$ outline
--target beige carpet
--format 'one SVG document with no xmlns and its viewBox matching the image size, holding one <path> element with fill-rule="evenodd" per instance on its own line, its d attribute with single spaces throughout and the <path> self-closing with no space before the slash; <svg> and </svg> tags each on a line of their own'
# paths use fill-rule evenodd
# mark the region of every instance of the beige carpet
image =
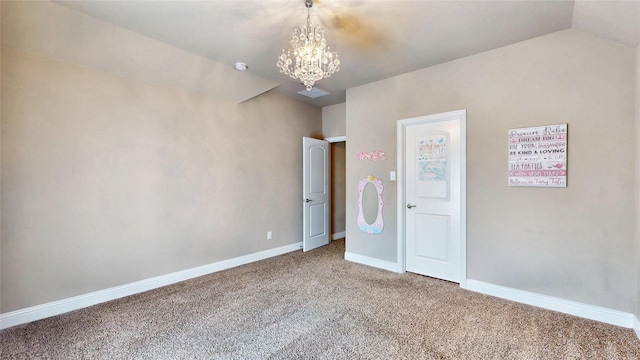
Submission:
<svg viewBox="0 0 640 360">
<path fill-rule="evenodd" d="M 459 285 L 411 274 L 396 274 L 344 261 L 344 242 L 339 241 L 306 254 L 296 252 L 85 309 L 0 331 L 1 359 L 498 359 L 640 359 L 640 342 L 633 331 L 498 299 L 460 289 Z"/>
</svg>

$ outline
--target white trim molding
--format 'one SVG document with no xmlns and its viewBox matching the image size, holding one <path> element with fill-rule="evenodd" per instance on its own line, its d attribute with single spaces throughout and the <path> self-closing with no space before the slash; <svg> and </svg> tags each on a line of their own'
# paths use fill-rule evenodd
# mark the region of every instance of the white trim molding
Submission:
<svg viewBox="0 0 640 360">
<path fill-rule="evenodd" d="M 344 259 L 348 261 L 364 265 L 381 269 L 393 272 L 399 272 L 397 263 L 361 255 L 348 252 L 345 253 Z"/>
<path fill-rule="evenodd" d="M 346 136 L 336 136 L 334 137 L 330 137 L 323 139 L 329 143 L 342 142 L 346 141 Z"/>
<path fill-rule="evenodd" d="M 573 301 L 535 293 L 501 286 L 470 279 L 467 279 L 467 285 L 465 289 L 509 300 L 534 306 L 567 314 L 627 328 L 633 328 L 640 338 L 640 325 L 635 315 L 617 310 L 586 304 Z"/>
<path fill-rule="evenodd" d="M 332 234 L 331 237 L 332 240 L 344 239 L 346 236 L 346 232 L 344 231 L 342 232 L 340 232 Z"/>
<path fill-rule="evenodd" d="M 302 242 L 288 245 L 213 263 L 139 281 L 77 296 L 13 311 L 0 315 L 0 329 L 2 329 L 38 320 L 87 307 L 120 298 L 140 293 L 190 279 L 239 266 L 262 260 L 302 249 Z"/>
</svg>

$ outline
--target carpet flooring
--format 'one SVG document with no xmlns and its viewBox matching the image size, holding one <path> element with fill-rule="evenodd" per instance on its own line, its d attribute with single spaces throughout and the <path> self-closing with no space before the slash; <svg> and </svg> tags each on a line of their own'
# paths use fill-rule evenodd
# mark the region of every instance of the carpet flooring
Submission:
<svg viewBox="0 0 640 360">
<path fill-rule="evenodd" d="M 194 279 L 151 291 L 0 331 L 0 359 L 635 359 L 640 359 L 640 341 L 632 330 L 566 315 L 463 290 L 456 284 L 412 274 L 397 274 L 344 261 L 344 241 L 336 241 L 327 246 L 304 254 L 299 251 Z"/>
</svg>

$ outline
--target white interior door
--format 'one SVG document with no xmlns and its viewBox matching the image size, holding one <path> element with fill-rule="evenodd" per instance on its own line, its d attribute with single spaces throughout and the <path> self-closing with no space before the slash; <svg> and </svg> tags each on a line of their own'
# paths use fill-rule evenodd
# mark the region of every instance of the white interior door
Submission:
<svg viewBox="0 0 640 360">
<path fill-rule="evenodd" d="M 417 119 L 417 122 L 407 124 L 404 128 L 404 183 L 405 195 L 403 207 L 404 215 L 405 252 L 406 270 L 433 277 L 460 283 L 462 272 L 462 243 L 464 235 L 463 207 L 464 201 L 464 171 L 465 163 L 462 125 L 465 120 L 465 111 L 428 116 Z"/>
<path fill-rule="evenodd" d="M 326 141 L 303 137 L 303 247 L 303 251 L 308 251 L 329 243 L 329 172 L 328 163 L 330 158 L 328 142 Z"/>
</svg>

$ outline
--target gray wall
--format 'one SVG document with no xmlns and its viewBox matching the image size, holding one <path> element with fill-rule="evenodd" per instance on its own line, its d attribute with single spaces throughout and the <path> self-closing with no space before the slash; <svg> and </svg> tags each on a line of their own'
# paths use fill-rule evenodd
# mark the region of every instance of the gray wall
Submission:
<svg viewBox="0 0 640 360">
<path fill-rule="evenodd" d="M 322 108 L 322 126 L 323 136 L 326 138 L 341 136 L 346 136 L 346 104 L 344 103 L 334 105 L 330 106 L 326 106 Z"/>
<path fill-rule="evenodd" d="M 331 164 L 332 182 L 332 192 L 331 217 L 332 221 L 331 228 L 331 233 L 334 234 L 345 231 L 345 217 L 346 199 L 345 195 L 346 173 L 345 153 L 346 149 L 345 142 L 331 144 L 332 160 Z M 346 135 L 346 103 L 342 103 L 334 105 L 322 107 L 322 131 L 325 138 L 344 136 Z"/>
<path fill-rule="evenodd" d="M 640 44 L 636 48 L 636 120 L 635 124 L 636 146 L 636 184 L 640 184 Z M 638 286 L 636 317 L 640 319 L 640 186 L 636 190 L 636 218 L 635 222 L 636 226 L 636 243 L 637 265 L 637 276 Z"/>
<path fill-rule="evenodd" d="M 1 65 L 2 140 L 1 309 L 2 313 L 240 256 L 301 241 L 301 137 L 321 134 L 321 109 L 276 94 L 268 93 L 238 105 L 212 97 L 104 73 L 4 48 Z M 266 241 L 266 231 L 273 231 L 273 240 Z"/>
<path fill-rule="evenodd" d="M 388 171 L 396 169 L 396 122 L 401 119 L 467 108 L 467 278 L 629 312 L 636 310 L 638 291 L 634 224 L 635 190 L 635 85 L 635 50 L 573 30 L 567 30 L 348 90 L 347 95 L 347 252 L 389 261 L 396 262 L 396 183 L 388 181 Z M 568 187 L 559 189 L 511 188 L 507 186 L 507 129 L 568 122 Z M 385 226 L 383 235 L 368 235 L 358 231 L 356 223 L 357 181 L 370 174 L 384 180 L 384 212 Z M 385 150 L 387 160 L 374 162 L 354 160 L 357 151 Z"/>
</svg>

